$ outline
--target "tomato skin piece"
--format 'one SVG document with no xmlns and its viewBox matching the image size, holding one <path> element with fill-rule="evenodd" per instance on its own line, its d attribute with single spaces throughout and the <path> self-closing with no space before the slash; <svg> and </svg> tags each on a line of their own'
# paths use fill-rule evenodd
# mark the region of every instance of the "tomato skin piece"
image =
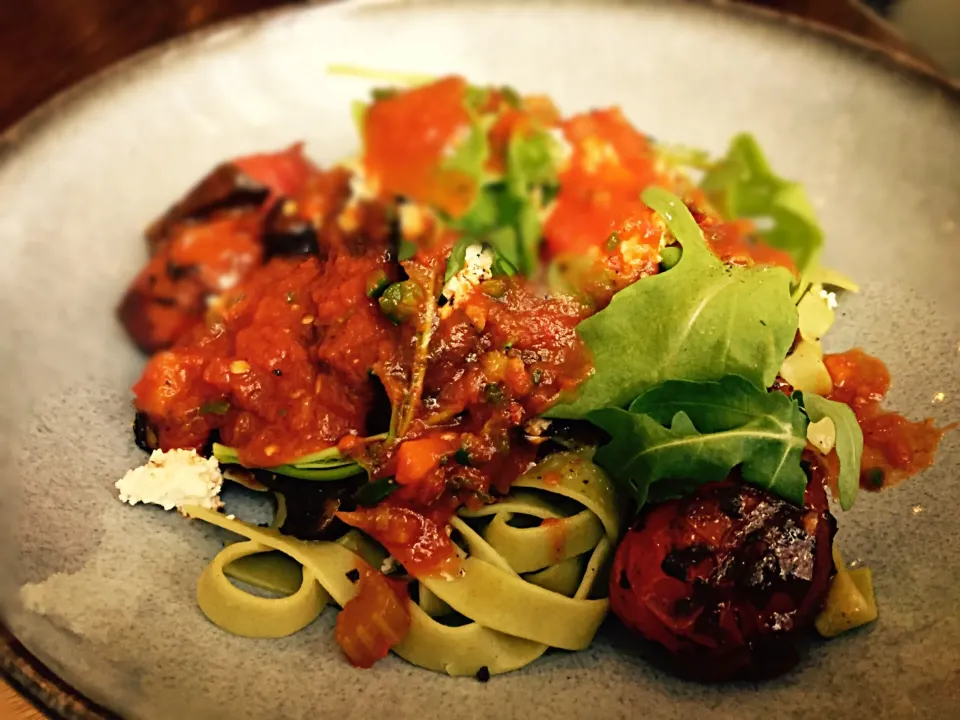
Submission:
<svg viewBox="0 0 960 720">
<path fill-rule="evenodd" d="M 343 608 L 336 619 L 335 640 L 354 666 L 367 669 L 387 655 L 390 649 L 398 644 L 406 637 L 411 624 L 410 599 L 405 583 L 389 579 L 364 563 L 359 569 L 358 592 Z"/>
<path fill-rule="evenodd" d="M 273 153 L 255 154 L 235 159 L 233 164 L 252 178 L 269 187 L 274 195 L 290 197 L 298 194 L 305 184 L 308 177 L 315 168 L 303 154 L 303 143 L 296 143 L 285 150 Z"/>
<path fill-rule="evenodd" d="M 390 553 L 414 577 L 445 575 L 456 576 L 460 570 L 460 560 L 453 542 L 437 522 L 409 508 L 382 505 L 373 508 L 337 513 L 337 517 L 344 522 L 365 532 L 382 544 Z"/>
<path fill-rule="evenodd" d="M 460 135 L 469 128 L 470 120 L 466 103 L 467 82 L 462 78 L 454 76 L 440 79 L 432 83 L 412 88 L 372 104 L 366 114 L 363 133 L 365 171 L 378 190 L 387 195 L 404 195 L 421 202 L 435 206 L 454 217 L 464 214 L 472 203 L 477 189 L 475 180 L 461 172 L 443 167 L 445 156 L 459 141 Z"/>
<path fill-rule="evenodd" d="M 898 484 L 933 464 L 939 443 L 945 433 L 959 426 L 957 422 L 938 429 L 931 418 L 921 421 L 912 421 L 901 414 L 883 409 L 882 404 L 891 385 L 891 376 L 883 362 L 856 347 L 843 353 L 824 355 L 824 363 L 833 381 L 833 389 L 828 398 L 847 404 L 853 409 L 863 433 L 864 448 L 861 460 L 860 487 L 866 490 L 877 491 Z M 827 477 L 832 486 L 836 484 L 837 475 L 835 467 L 827 466 Z"/>
</svg>

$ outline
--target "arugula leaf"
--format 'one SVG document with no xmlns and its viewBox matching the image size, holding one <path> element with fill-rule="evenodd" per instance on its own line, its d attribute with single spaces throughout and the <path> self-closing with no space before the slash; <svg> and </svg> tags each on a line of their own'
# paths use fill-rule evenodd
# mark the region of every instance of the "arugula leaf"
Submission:
<svg viewBox="0 0 960 720">
<path fill-rule="evenodd" d="M 669 379 L 709 381 L 731 374 L 742 376 L 759 389 L 770 387 L 793 341 L 799 317 L 790 296 L 791 272 L 781 267 L 727 267 L 710 252 L 695 221 L 680 199 L 665 190 L 651 187 L 643 193 L 643 200 L 663 217 L 684 250 L 678 264 L 668 271 L 639 281 L 617 293 L 607 308 L 581 322 L 576 328 L 592 353 L 595 371 L 572 399 L 558 404 L 545 413 L 547 417 L 577 419 L 601 408 L 625 406 L 636 395 Z"/>
<path fill-rule="evenodd" d="M 325 481 L 338 480 L 358 475 L 366 471 L 364 467 L 355 461 L 344 457 L 335 446 L 300 459 L 294 463 L 271 467 L 264 469 L 277 474 L 304 480 Z M 222 464 L 242 465 L 235 449 L 218 443 L 213 443 L 213 456 Z M 382 439 L 382 436 L 374 436 L 370 440 Z"/>
<path fill-rule="evenodd" d="M 816 265 L 823 243 L 823 234 L 805 189 L 798 183 L 786 180 L 774 173 L 755 138 L 744 132 L 734 137 L 724 158 L 708 171 L 701 184 L 709 199 L 726 218 L 767 219 L 773 223 L 770 229 L 759 233 L 767 243 L 790 254 L 802 276 L 807 275 Z"/>
<path fill-rule="evenodd" d="M 542 200 L 543 189 L 557 187 L 560 152 L 558 143 L 550 133 L 544 130 L 535 130 L 526 134 L 516 133 L 510 138 L 507 149 L 506 186 L 509 194 L 515 201 L 512 222 L 516 228 L 519 247 L 519 268 L 529 276 L 536 268 L 542 234 L 542 226 L 539 215 L 540 204 Z"/>
<path fill-rule="evenodd" d="M 811 393 L 795 393 L 794 397 L 798 399 L 811 422 L 818 422 L 828 417 L 833 421 L 836 431 L 836 442 L 835 447 L 840 463 L 838 485 L 840 506 L 845 512 L 853 506 L 859 486 L 860 465 L 863 448 L 863 434 L 854 412 L 848 405 L 827 399 Z"/>
<path fill-rule="evenodd" d="M 465 138 L 454 149 L 451 155 L 443 160 L 441 166 L 442 170 L 459 172 L 474 180 L 478 189 L 482 182 L 485 167 L 489 154 L 489 146 L 487 138 L 487 127 L 489 123 L 474 112 L 470 110 L 470 128 Z"/>
<path fill-rule="evenodd" d="M 512 135 L 507 146 L 506 170 L 503 179 L 485 184 L 468 213 L 451 222 L 451 226 L 477 239 L 487 241 L 516 268 L 528 275 L 536 270 L 542 233 L 539 213 L 543 195 L 556 185 L 560 151 L 557 141 L 544 129 Z"/>
<path fill-rule="evenodd" d="M 594 458 L 642 505 L 650 496 L 659 499 L 686 493 L 696 485 L 725 478 L 735 466 L 740 466 L 743 479 L 802 506 L 807 478 L 800 464 L 801 454 L 806 444 L 805 435 L 807 420 L 797 404 L 781 393 L 766 391 L 737 376 L 728 376 L 717 382 L 669 381 L 638 397 L 628 411 L 617 408 L 606 408 L 589 412 L 587 419 L 611 435 L 611 442 L 599 448 Z M 671 481 L 662 488 L 651 489 L 662 481 Z"/>
<path fill-rule="evenodd" d="M 558 152 L 557 142 L 551 134 L 544 130 L 534 130 L 526 133 L 515 133 L 510 137 L 507 148 L 507 167 L 506 178 L 508 191 L 516 197 L 525 197 L 532 186 L 557 184 Z"/>
</svg>

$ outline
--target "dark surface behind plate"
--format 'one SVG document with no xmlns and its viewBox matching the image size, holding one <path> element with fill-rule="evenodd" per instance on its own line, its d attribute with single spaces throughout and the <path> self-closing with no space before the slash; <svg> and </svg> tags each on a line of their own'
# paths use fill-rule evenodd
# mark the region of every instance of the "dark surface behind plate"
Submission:
<svg viewBox="0 0 960 720">
<path fill-rule="evenodd" d="M 307 717 L 319 713 L 362 715 L 483 716 L 502 715 L 625 716 L 641 709 L 649 717 L 807 717 L 814 707 L 833 716 L 942 717 L 958 704 L 960 570 L 955 525 L 957 442 L 948 439 L 938 470 L 881 498 L 869 497 L 844 524 L 844 547 L 876 567 L 883 620 L 875 628 L 815 649 L 807 665 L 766 687 L 700 688 L 664 677 L 625 651 L 613 632 L 584 654 L 550 656 L 526 671 L 481 684 L 434 676 L 392 659 L 372 673 L 357 673 L 342 663 L 329 636 L 330 614 L 294 639 L 264 643 L 226 637 L 205 623 L 191 600 L 196 575 L 219 544 L 216 535 L 171 515 L 126 509 L 114 500 L 111 483 L 140 458 L 129 442 L 126 389 L 141 362 L 113 324 L 110 307 L 143 256 L 139 228 L 203 171 L 222 157 L 306 137 L 318 158 L 328 162 L 354 147 L 346 99 L 363 94 L 364 84 L 323 75 L 326 62 L 347 61 L 400 69 L 467 72 L 477 80 L 506 81 L 555 94 L 567 110 L 619 101 L 638 124 L 659 137 L 718 149 L 736 129 L 754 128 L 782 170 L 805 181 L 822 210 L 835 263 L 867 284 L 862 296 L 848 301 L 835 338 L 838 347 L 861 343 L 885 356 L 898 381 L 893 402 L 914 413 L 955 419 L 959 325 L 952 283 L 960 255 L 957 235 L 960 114 L 955 100 L 931 82 L 885 72 L 857 51 L 795 29 L 701 8 L 638 2 L 637 7 L 524 8 L 501 31 L 488 12 L 439 9 L 319 10 L 267 19 L 260 27 L 239 26 L 153 54 L 54 106 L 0 167 L 0 233 L 5 273 L 2 298 L 11 352 L 4 356 L 1 460 L 7 490 L 0 501 L 8 543 L 21 542 L 19 556 L 5 557 L 2 615 L 42 661 L 93 697 L 131 716 Z M 41 615 L 22 611 L 18 583 L 36 583 L 26 596 Z M 496 57 L 484 49 L 484 37 L 497 39 Z M 929 405 L 936 391 L 944 391 L 949 402 Z"/>
</svg>

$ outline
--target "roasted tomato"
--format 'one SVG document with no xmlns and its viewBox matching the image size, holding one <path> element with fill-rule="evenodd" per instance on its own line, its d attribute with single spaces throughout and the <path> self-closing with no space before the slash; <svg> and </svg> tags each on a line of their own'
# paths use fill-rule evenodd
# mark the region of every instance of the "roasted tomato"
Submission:
<svg viewBox="0 0 960 720">
<path fill-rule="evenodd" d="M 834 569 L 830 545 L 837 525 L 827 508 L 824 486 L 811 481 L 803 509 L 754 487 L 728 480 L 703 486 L 691 496 L 657 505 L 644 512 L 618 548 L 610 580 L 611 608 L 626 625 L 665 649 L 668 663 L 678 674 L 704 681 L 770 677 L 787 671 L 799 658 L 795 642 L 800 632 L 811 626 L 827 592 Z"/>
<path fill-rule="evenodd" d="M 387 655 L 388 651 L 406 637 L 411 623 L 410 600 L 404 583 L 389 579 L 364 563 L 359 572 L 357 594 L 347 603 L 337 617 L 335 639 L 351 662 L 357 667 L 368 668 Z"/>
</svg>

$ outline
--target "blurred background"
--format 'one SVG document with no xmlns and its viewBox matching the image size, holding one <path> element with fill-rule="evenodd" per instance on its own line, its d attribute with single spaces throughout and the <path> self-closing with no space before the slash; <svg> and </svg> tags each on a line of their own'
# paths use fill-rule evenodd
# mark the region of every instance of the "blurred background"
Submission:
<svg viewBox="0 0 960 720">
<path fill-rule="evenodd" d="M 149 46 L 200 27 L 229 18 L 282 5 L 308 4 L 309 0 L 0 0 L 0 131 L 52 95 L 100 69 Z M 960 0 L 741 0 L 745 2 L 775 8 L 833 26 L 901 52 L 954 77 L 960 77 Z"/>
</svg>

